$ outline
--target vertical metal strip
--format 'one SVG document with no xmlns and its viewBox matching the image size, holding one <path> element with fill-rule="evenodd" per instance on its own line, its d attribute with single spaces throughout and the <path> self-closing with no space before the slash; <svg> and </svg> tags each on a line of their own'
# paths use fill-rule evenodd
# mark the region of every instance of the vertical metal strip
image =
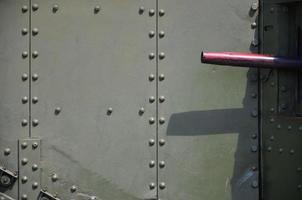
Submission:
<svg viewBox="0 0 302 200">
<path fill-rule="evenodd" d="M 32 40 L 31 42 L 32 36 L 32 0 L 29 0 L 29 29 L 28 27 L 29 33 L 29 118 L 29 137 L 30 139 L 32 135 L 31 132 L 31 125 L 32 127 L 31 119 L 32 113 L 31 109 L 32 103 L 32 87 L 31 83 L 32 79 L 31 77 L 32 77 L 31 69 L 32 63 Z"/>
<path fill-rule="evenodd" d="M 158 9 L 158 0 L 156 0 L 156 199 L 159 199 L 158 184 L 159 186 L 159 172 L 158 174 L 159 166 L 159 161 L 158 157 L 159 153 L 158 138 L 159 138 L 158 133 L 159 135 L 158 126 L 158 112 L 159 108 L 158 101 L 159 97 L 158 93 L 159 89 L 158 90 L 159 84 L 158 85 L 159 80 L 158 63 L 158 53 L 159 55 L 158 46 Z"/>
</svg>

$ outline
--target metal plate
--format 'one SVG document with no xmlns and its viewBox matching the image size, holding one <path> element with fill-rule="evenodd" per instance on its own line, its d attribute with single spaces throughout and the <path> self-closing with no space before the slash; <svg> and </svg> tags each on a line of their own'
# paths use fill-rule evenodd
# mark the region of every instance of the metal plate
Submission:
<svg viewBox="0 0 302 200">
<path fill-rule="evenodd" d="M 249 16 L 249 9 L 252 2 L 247 0 L 234 0 L 230 1 L 210 0 L 206 1 L 192 0 L 185 1 L 177 0 L 173 1 L 161 0 L 159 4 L 159 32 L 164 31 L 166 36 L 158 38 L 158 51 L 159 57 L 158 64 L 159 76 L 164 75 L 166 79 L 158 81 L 158 98 L 165 96 L 165 102 L 159 102 L 158 114 L 159 120 L 158 134 L 159 142 L 165 139 L 165 145 L 159 144 L 158 153 L 159 169 L 159 198 L 163 200 L 181 200 L 185 199 L 196 200 L 205 199 L 209 200 L 226 199 L 236 200 L 243 199 L 258 199 L 258 156 L 257 149 L 258 145 L 257 136 L 258 132 L 257 109 L 257 71 L 236 68 L 201 65 L 199 59 L 201 50 L 210 51 L 241 51 L 248 52 L 255 32 L 250 27 L 255 18 Z"/>
<path fill-rule="evenodd" d="M 149 9 L 155 9 L 156 1 L 146 0 L 142 1 L 132 0 L 123 1 L 117 0 L 91 0 L 87 1 L 77 0 L 33 0 L 32 23 L 33 32 L 32 39 L 32 101 L 32 136 L 43 138 L 42 159 L 42 184 L 52 196 L 56 194 L 61 199 L 129 199 L 151 199 L 156 197 L 156 189 L 149 190 L 149 183 L 156 182 L 156 166 L 149 168 L 149 162 L 156 159 L 156 145 L 149 146 L 149 139 L 156 140 L 156 122 L 149 124 L 149 118 L 156 118 L 156 103 L 149 100 L 150 96 L 156 96 L 156 81 L 148 78 L 150 74 L 156 74 L 156 58 L 150 59 L 148 54 L 156 51 L 156 42 L 155 37 L 149 37 L 149 31 L 155 31 L 156 25 L 156 19 L 155 14 L 149 14 Z M 139 112 L 142 107 L 143 111 Z"/>
<path fill-rule="evenodd" d="M 289 197 L 294 200 L 302 199 L 302 180 L 300 175 L 302 171 L 302 165 L 301 158 L 302 154 L 301 143 L 300 145 L 302 126 L 301 128 L 302 121 L 301 117 L 295 117 L 296 112 L 295 107 L 297 85 L 296 80 L 298 73 L 287 71 L 263 71 L 261 72 L 263 78 L 261 86 L 262 100 L 261 99 L 262 109 L 262 120 L 263 150 L 262 154 L 263 164 L 263 198 L 268 199 L 283 200 Z M 262 36 L 263 44 L 262 48 L 264 53 L 274 54 L 284 56 L 295 56 L 297 49 L 292 46 L 292 41 L 297 44 L 296 36 L 291 34 L 296 33 L 297 24 L 301 27 L 301 21 L 297 19 L 301 18 L 301 4 L 299 8 L 295 5 L 291 6 L 270 4 L 269 1 L 264 1 L 262 18 L 263 22 L 263 27 Z"/>
<path fill-rule="evenodd" d="M 14 172 L 18 172 L 18 139 L 21 138 L 28 137 L 29 131 L 28 126 L 21 127 L 21 121 L 24 119 L 28 120 L 29 112 L 28 103 L 22 101 L 23 96 L 28 98 L 29 88 L 28 80 L 22 80 L 22 74 L 28 74 L 29 68 L 29 62 L 28 58 L 22 58 L 22 51 L 28 51 L 29 47 L 29 39 L 28 34 L 22 34 L 22 29 L 29 27 L 29 12 L 22 12 L 22 6 L 29 6 L 29 0 L 2 0 L 0 3 L 0 22 L 1 26 L 0 31 L 0 108 L 0 130 L 1 134 L 0 141 L 0 165 L 6 168 L 10 171 Z M 0 188 L 0 192 L 4 193 L 14 199 L 18 199 L 18 181 L 16 181 L 12 188 L 8 189 L 4 188 Z"/>
</svg>

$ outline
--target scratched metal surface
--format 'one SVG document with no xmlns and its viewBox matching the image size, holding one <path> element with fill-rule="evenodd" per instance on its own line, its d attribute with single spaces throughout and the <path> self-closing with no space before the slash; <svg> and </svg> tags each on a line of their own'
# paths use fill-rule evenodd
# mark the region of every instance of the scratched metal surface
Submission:
<svg viewBox="0 0 302 200">
<path fill-rule="evenodd" d="M 221 199 L 230 200 L 248 199 L 253 200 L 258 199 L 258 188 L 253 188 L 252 184 L 257 185 L 258 171 L 253 171 L 252 167 L 258 165 L 258 153 L 250 151 L 253 145 L 257 146 L 257 139 L 252 139 L 252 135 L 257 133 L 257 73 L 251 70 L 200 64 L 199 56 L 201 50 L 210 51 L 237 51 L 248 52 L 255 32 L 249 27 L 255 18 L 249 15 L 249 10 L 252 0 L 210 0 L 202 1 L 196 0 L 178 1 L 160 0 L 159 5 L 159 10 L 163 9 L 166 13 L 159 17 L 159 31 L 165 31 L 165 37 L 159 39 L 159 52 L 165 52 L 165 58 L 159 60 L 158 70 L 160 74 L 165 74 L 165 80 L 158 83 L 158 94 L 164 96 L 166 100 L 159 104 L 159 118 L 164 117 L 166 122 L 159 125 L 158 139 L 166 139 L 166 145 L 158 147 L 159 162 L 164 161 L 167 165 L 159 170 L 159 186 L 165 182 L 165 189 L 159 189 L 159 198 L 163 199 L 184 200 L 182 199 L 198 200 L 202 199 L 213 200 Z"/>
<path fill-rule="evenodd" d="M 38 103 L 32 104 L 32 119 L 39 119 L 39 125 L 32 128 L 32 137 L 42 137 L 42 187 L 46 187 L 49 193 L 56 194 L 63 199 L 89 199 L 93 197 L 104 200 L 111 199 L 120 200 L 151 199 L 156 197 L 156 190 L 149 190 L 149 182 L 156 182 L 156 167 L 149 168 L 149 160 L 155 160 L 156 148 L 148 146 L 148 139 L 155 139 L 156 129 L 155 124 L 149 125 L 149 117 L 155 117 L 156 103 L 149 103 L 149 97 L 156 94 L 156 82 L 149 81 L 148 76 L 156 73 L 156 62 L 148 57 L 149 52 L 155 52 L 156 41 L 148 36 L 149 30 L 155 30 L 156 20 L 148 15 L 148 9 L 155 8 L 155 1 L 145 1 L 129 0 L 125 1 L 115 0 L 98 1 L 66 0 L 51 1 L 47 0 L 32 0 L 32 4 L 37 3 L 40 8 L 32 13 L 32 28 L 38 28 L 39 33 L 32 37 L 32 51 L 38 51 L 39 56 L 32 60 L 32 73 L 39 76 L 38 80 L 32 82 L 32 96 L 38 97 Z M 144 6 L 146 10 L 143 14 L 139 13 L 139 6 Z M 58 114 L 54 113 L 57 106 L 63 110 Z M 78 190 L 72 193 L 70 189 L 74 184 Z M 140 115 L 139 110 L 143 106 L 145 110 L 144 114 Z M 58 10 L 53 12 L 53 5 L 58 5 Z M 100 10 L 96 12 L 95 6 L 100 6 Z M 108 113 L 108 108 L 112 108 L 112 114 Z M 53 174 L 57 174 L 57 179 L 53 178 Z"/>
</svg>

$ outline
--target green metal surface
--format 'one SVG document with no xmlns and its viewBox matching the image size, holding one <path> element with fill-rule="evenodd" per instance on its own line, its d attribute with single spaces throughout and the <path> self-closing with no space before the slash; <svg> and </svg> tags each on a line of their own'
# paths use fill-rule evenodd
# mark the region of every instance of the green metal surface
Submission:
<svg viewBox="0 0 302 200">
<path fill-rule="evenodd" d="M 158 61 L 159 74 L 165 74 L 166 80 L 158 82 L 158 95 L 167 97 L 164 103 L 159 103 L 158 115 L 166 119 L 166 123 L 160 124 L 158 130 L 159 139 L 166 139 L 166 144 L 158 148 L 159 161 L 165 161 L 167 167 L 159 168 L 159 184 L 164 181 L 166 188 L 159 191 L 159 198 L 179 200 L 187 199 L 194 200 L 205 199 L 209 200 L 228 199 L 236 200 L 243 199 L 258 199 L 258 188 L 252 188 L 253 181 L 258 181 L 258 171 L 252 171 L 253 166 L 258 167 L 258 154 L 250 150 L 257 147 L 257 139 L 252 138 L 253 134 L 257 134 L 257 71 L 200 64 L 199 57 L 200 50 L 215 51 L 241 51 L 248 52 L 255 31 L 250 29 L 250 25 L 255 19 L 249 16 L 250 1 L 235 0 L 229 1 L 210 0 L 206 1 L 191 0 L 187 1 L 176 1 L 161 0 L 159 4 L 159 10 L 165 10 L 164 16 L 159 16 L 159 31 L 165 31 L 165 37 L 159 40 L 159 53 L 164 52 L 166 57 Z"/>
<path fill-rule="evenodd" d="M 22 29 L 27 27 L 29 23 L 29 17 L 28 13 L 22 13 L 21 9 L 23 5 L 29 6 L 29 1 L 7 0 L 1 0 L 0 3 L 0 60 L 0 91 L 1 95 L 0 100 L 0 137 L 0 165 L 13 172 L 18 172 L 18 139 L 24 138 L 28 137 L 29 131 L 28 126 L 21 127 L 21 121 L 24 119 L 28 120 L 29 112 L 28 104 L 22 102 L 23 97 L 28 97 L 29 89 L 28 81 L 22 81 L 22 73 L 28 73 L 29 69 L 29 65 L 28 58 L 22 58 L 22 51 L 28 51 L 29 45 L 29 39 L 28 35 L 22 35 Z M 18 181 L 13 184 L 12 188 L 0 188 L 0 192 L 6 194 L 14 199 L 18 199 Z"/>
<path fill-rule="evenodd" d="M 249 51 L 257 48 L 249 46 L 257 33 L 250 26 L 256 19 L 256 11 L 251 12 L 250 7 L 253 2 L 246 0 L 204 0 L 171 1 L 165 0 L 28 0 L 0 0 L 0 62 L 1 66 L 0 81 L 0 102 L 1 152 L 10 147 L 10 155 L 0 154 L 0 163 L 13 171 L 19 171 L 20 178 L 12 190 L 0 190 L 14 199 L 23 199 L 34 200 L 39 194 L 46 195 L 49 199 L 110 200 L 160 199 L 165 200 L 240 200 L 259 200 L 258 136 L 258 72 L 253 70 L 205 65 L 199 59 L 201 50 L 218 51 Z M 28 51 L 28 57 L 22 58 L 22 51 Z M 34 149 L 32 143 L 37 141 L 39 149 Z M 24 5 L 28 6 L 27 12 L 21 12 Z M 28 159 L 28 165 L 22 165 L 24 158 Z M 21 124 L 23 119 L 29 120 L 27 125 Z M 28 148 L 21 147 L 24 142 L 28 142 Z M 22 78 L 23 73 L 28 73 L 28 79 Z M 23 28 L 27 28 L 27 33 L 22 35 Z M 38 171 L 32 168 L 37 163 Z M 24 175 L 29 179 L 24 182 Z M 33 187 L 35 181 L 38 185 Z"/>
<path fill-rule="evenodd" d="M 300 112 L 298 102 L 298 91 L 300 90 L 298 81 L 299 73 L 295 71 L 270 71 L 262 70 L 262 80 L 261 89 L 262 99 L 261 103 L 262 109 L 262 127 L 263 149 L 262 154 L 263 162 L 263 199 L 269 199 L 280 200 L 289 199 L 301 199 L 302 195 L 301 191 L 302 183 L 300 175 L 302 168 L 301 155 L 302 157 L 302 151 L 300 142 L 301 138 L 301 129 L 302 120 L 298 115 Z M 262 36 L 263 43 L 262 50 L 265 53 L 283 56 L 290 56 L 295 57 L 300 55 L 299 48 L 301 41 L 298 37 L 301 37 L 301 14 L 301 3 L 295 4 L 285 4 L 289 1 L 283 1 L 284 4 L 274 4 L 269 1 L 264 1 L 263 5 L 262 20 L 263 25 Z"/>
</svg>

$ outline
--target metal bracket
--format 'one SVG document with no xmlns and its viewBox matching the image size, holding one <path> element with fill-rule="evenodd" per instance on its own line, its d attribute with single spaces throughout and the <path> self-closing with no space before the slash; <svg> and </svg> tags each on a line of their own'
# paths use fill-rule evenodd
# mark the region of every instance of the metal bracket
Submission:
<svg viewBox="0 0 302 200">
<path fill-rule="evenodd" d="M 24 140 L 19 140 L 19 196 L 20 196 L 22 200 L 30 200 L 35 199 L 39 196 L 40 186 L 40 140 L 38 139 L 22 139 Z"/>
<path fill-rule="evenodd" d="M 13 185 L 13 184 L 16 180 L 18 178 L 17 173 L 12 172 L 8 170 L 1 166 L 0 167 L 0 186 L 4 187 L 8 187 L 12 185 Z"/>
<path fill-rule="evenodd" d="M 41 190 L 39 196 L 38 200 L 60 200 L 60 199 L 51 194 L 44 190 Z"/>
</svg>

